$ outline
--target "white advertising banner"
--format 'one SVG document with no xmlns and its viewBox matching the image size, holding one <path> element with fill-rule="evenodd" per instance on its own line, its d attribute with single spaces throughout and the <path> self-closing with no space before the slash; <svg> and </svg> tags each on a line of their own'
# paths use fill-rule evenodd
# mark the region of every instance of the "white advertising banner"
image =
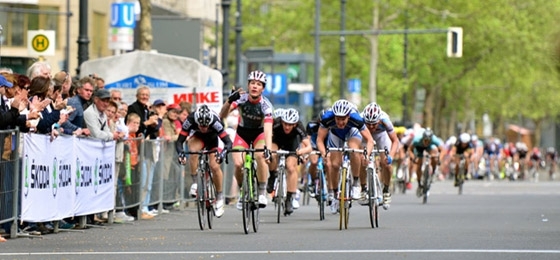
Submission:
<svg viewBox="0 0 560 260">
<path fill-rule="evenodd" d="M 87 139 L 76 139 L 74 147 L 75 152 L 76 178 L 76 188 L 75 215 L 83 215 L 97 213 L 110 210 L 114 208 L 115 200 L 114 174 L 115 152 L 115 142 L 102 142 L 97 140 Z"/>
<path fill-rule="evenodd" d="M 114 208 L 114 193 L 113 178 L 115 151 L 114 142 L 105 142 L 81 139 L 71 136 L 61 136 L 51 141 L 51 136 L 31 134 L 24 134 L 24 142 L 22 171 L 21 202 L 22 209 L 21 216 L 22 221 L 39 222 L 58 220 L 68 217 L 100 212 Z M 92 186 L 82 186 L 82 180 L 87 179 L 78 164 L 85 165 L 90 168 L 88 173 L 92 180 Z M 89 155 L 78 158 L 80 151 Z M 93 185 L 95 179 L 98 185 Z M 77 196 L 82 192 L 84 196 Z M 80 176 L 78 182 L 76 176 Z M 80 206 L 85 203 L 88 206 Z M 97 166 L 95 161 L 98 157 Z"/>
</svg>

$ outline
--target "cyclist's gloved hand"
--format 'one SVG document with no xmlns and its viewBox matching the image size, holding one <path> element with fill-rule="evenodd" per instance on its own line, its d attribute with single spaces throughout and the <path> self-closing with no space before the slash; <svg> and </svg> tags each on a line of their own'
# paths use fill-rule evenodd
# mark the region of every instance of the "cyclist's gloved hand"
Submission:
<svg viewBox="0 0 560 260">
<path fill-rule="evenodd" d="M 223 150 L 222 150 L 219 154 L 216 159 L 219 164 L 221 164 L 224 160 L 224 159 L 227 155 L 227 151 L 229 150 L 225 149 Z"/>
<path fill-rule="evenodd" d="M 269 149 L 265 149 L 263 153 L 264 153 L 264 159 L 268 161 L 272 160 L 271 159 L 271 153 Z"/>
<path fill-rule="evenodd" d="M 179 152 L 178 161 L 181 165 L 182 165 L 186 164 L 186 154 L 185 152 L 181 152 L 180 154 Z"/>
<path fill-rule="evenodd" d="M 392 163 L 392 157 L 389 155 L 387 155 L 387 163 L 390 164 Z"/>
<path fill-rule="evenodd" d="M 240 97 L 240 91 L 238 90 L 234 91 L 228 96 L 228 103 L 232 104 L 235 100 L 236 102 Z"/>
</svg>

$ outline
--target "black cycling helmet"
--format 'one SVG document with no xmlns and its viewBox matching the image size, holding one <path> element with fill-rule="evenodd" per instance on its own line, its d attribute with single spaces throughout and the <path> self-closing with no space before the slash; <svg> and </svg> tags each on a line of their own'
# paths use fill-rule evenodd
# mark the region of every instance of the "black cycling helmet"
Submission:
<svg viewBox="0 0 560 260">
<path fill-rule="evenodd" d="M 212 114 L 210 110 L 207 105 L 201 105 L 196 111 L 194 116 L 195 118 L 195 122 L 200 126 L 206 127 L 209 126 L 212 120 Z"/>
</svg>

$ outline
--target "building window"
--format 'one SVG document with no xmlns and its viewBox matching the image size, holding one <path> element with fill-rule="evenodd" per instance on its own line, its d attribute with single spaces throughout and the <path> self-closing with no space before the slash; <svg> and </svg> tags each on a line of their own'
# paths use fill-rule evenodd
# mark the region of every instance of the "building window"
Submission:
<svg viewBox="0 0 560 260">
<path fill-rule="evenodd" d="M 5 46 L 20 47 L 25 47 L 27 44 L 27 34 L 28 30 L 37 30 L 41 29 L 46 30 L 54 30 L 56 35 L 58 36 L 58 28 L 59 14 L 45 13 L 46 12 L 57 12 L 59 11 L 58 7 L 48 6 L 23 5 L 19 4 L 0 4 L 0 8 L 15 8 L 23 10 L 27 9 L 30 10 L 37 11 L 37 13 L 25 12 L 0 11 L 0 23 L 3 27 L 3 33 L 0 39 Z M 57 42 L 57 47 L 59 46 L 58 41 Z"/>
</svg>

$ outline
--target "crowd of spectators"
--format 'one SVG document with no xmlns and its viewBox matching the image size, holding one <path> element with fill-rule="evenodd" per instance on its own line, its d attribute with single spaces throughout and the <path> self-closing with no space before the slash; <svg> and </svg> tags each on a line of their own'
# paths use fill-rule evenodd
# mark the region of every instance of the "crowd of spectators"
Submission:
<svg viewBox="0 0 560 260">
<path fill-rule="evenodd" d="M 0 130 L 17 129 L 23 133 L 45 134 L 55 138 L 61 135 L 72 135 L 116 142 L 115 172 L 116 208 L 114 218 L 114 222 L 127 222 L 139 219 L 153 219 L 159 212 L 167 213 L 176 203 L 172 200 L 179 191 L 179 182 L 182 169 L 174 159 L 174 145 L 161 145 L 176 141 L 183 121 L 187 118 L 191 108 L 190 103 L 169 104 L 159 99 L 150 104 L 150 89 L 146 86 L 137 87 L 136 101 L 131 104 L 124 103 L 120 90 L 106 90 L 103 78 L 96 74 L 74 79 L 67 71 L 52 72 L 51 67 L 47 62 L 39 61 L 31 65 L 25 75 L 15 73 L 9 68 L 0 68 Z M 172 188 L 166 188 L 164 198 L 167 202 L 164 208 L 157 209 L 151 203 L 152 183 L 156 174 L 164 174 L 163 179 Z M 14 174 L 9 163 L 2 163 L 0 170 L 0 191 L 12 190 Z M 34 234 L 47 234 L 53 231 L 52 222 L 44 223 L 23 223 L 17 230 Z M 131 191 L 129 186 L 131 177 L 140 183 L 140 210 L 125 207 L 135 195 Z M 13 198 L 9 192 L 0 196 L 0 218 L 14 216 L 11 211 Z M 0 136 L 3 148 L 2 161 L 8 161 L 21 151 L 10 150 L 8 142 L 12 142 L 11 138 Z M 88 224 L 101 225 L 108 219 L 108 212 L 101 212 L 87 217 Z M 70 217 L 59 222 L 59 228 L 65 229 L 80 228 L 75 217 Z M 139 161 L 139 140 L 153 140 L 145 143 L 145 160 Z M 10 222 L 0 226 L 0 234 L 6 235 L 10 230 Z M 155 171 L 159 167 L 163 167 L 164 171 Z M 4 238 L 0 235 L 0 242 L 5 242 Z M 131 167 L 126 167 L 128 161 Z"/>
</svg>

